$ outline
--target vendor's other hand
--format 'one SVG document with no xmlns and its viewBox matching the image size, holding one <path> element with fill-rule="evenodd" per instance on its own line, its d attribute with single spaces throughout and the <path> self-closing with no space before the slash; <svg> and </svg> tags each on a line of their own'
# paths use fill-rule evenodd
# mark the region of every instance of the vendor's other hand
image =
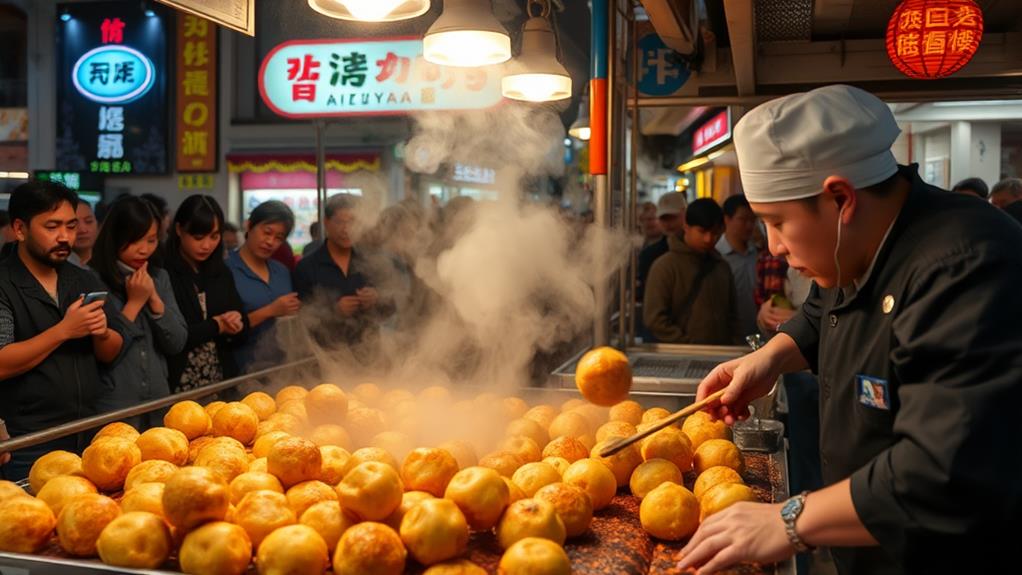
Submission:
<svg viewBox="0 0 1022 575">
<path fill-rule="evenodd" d="M 797 311 L 774 306 L 772 301 L 768 299 L 761 305 L 757 315 L 757 323 L 763 330 L 772 333 L 776 333 L 779 329 L 780 325 L 794 317 Z"/>
<path fill-rule="evenodd" d="M 352 316 L 360 310 L 361 302 L 359 296 L 345 296 L 338 299 L 337 308 L 340 314 L 346 317 Z"/>
<path fill-rule="evenodd" d="M 780 514 L 781 504 L 769 504 L 742 502 L 733 505 L 711 516 L 704 521 L 681 552 L 680 569 L 697 568 L 700 575 L 717 572 L 740 562 L 774 563 L 792 557 L 795 552 L 786 534 L 784 523 Z"/>
<path fill-rule="evenodd" d="M 718 419 L 723 419 L 729 426 L 748 417 L 749 413 L 748 407 L 751 402 L 769 393 L 778 378 L 781 374 L 775 365 L 775 361 L 768 348 L 762 348 L 751 354 L 720 364 L 700 383 L 697 393 L 697 402 L 721 389 L 728 388 L 717 404 L 705 409 Z"/>
<path fill-rule="evenodd" d="M 356 294 L 363 309 L 371 309 L 378 303 L 378 293 L 376 289 L 369 287 L 365 287 L 357 290 Z"/>
</svg>

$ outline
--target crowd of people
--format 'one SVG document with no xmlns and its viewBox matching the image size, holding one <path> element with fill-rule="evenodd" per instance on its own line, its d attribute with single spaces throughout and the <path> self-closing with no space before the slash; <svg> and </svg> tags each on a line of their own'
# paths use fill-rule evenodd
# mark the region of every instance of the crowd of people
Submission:
<svg viewBox="0 0 1022 575">
<path fill-rule="evenodd" d="M 363 249 L 354 247 L 353 232 L 357 217 L 354 197 L 332 196 L 325 207 L 325 236 L 297 262 L 287 238 L 295 226 L 295 216 L 286 204 L 272 200 L 253 208 L 243 232 L 229 223 L 216 199 L 205 195 L 191 195 L 171 214 L 164 200 L 150 196 L 122 196 L 96 212 L 72 191 L 54 182 L 34 181 L 19 186 L 12 192 L 0 252 L 0 439 L 27 434 L 92 415 L 121 409 L 281 363 L 286 352 L 277 336 L 277 327 L 309 305 L 328 328 L 318 335 L 355 344 L 364 340 L 393 307 L 379 295 Z M 10 480 L 24 479 L 36 457 L 55 449 L 81 451 L 85 438 L 72 436 L 0 456 L 0 477 Z M 157 411 L 128 421 L 140 429 L 162 424 L 162 412 Z"/>
</svg>

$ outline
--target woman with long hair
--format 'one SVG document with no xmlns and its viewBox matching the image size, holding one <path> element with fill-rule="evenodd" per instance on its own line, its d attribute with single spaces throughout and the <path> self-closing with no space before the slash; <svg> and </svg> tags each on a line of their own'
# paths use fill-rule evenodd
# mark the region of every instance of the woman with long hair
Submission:
<svg viewBox="0 0 1022 575">
<path fill-rule="evenodd" d="M 227 258 L 227 265 L 233 274 L 252 331 L 244 344 L 236 347 L 235 356 L 242 373 L 281 362 L 284 355 L 276 336 L 276 319 L 297 314 L 301 305 L 299 298 L 293 290 L 290 272 L 283 264 L 273 258 L 273 254 L 284 244 L 295 223 L 294 214 L 287 205 L 279 201 L 267 201 L 257 206 L 251 213 L 247 222 L 244 241 L 237 250 L 231 252 Z"/>
<path fill-rule="evenodd" d="M 102 387 L 97 400 L 97 407 L 100 412 L 117 410 L 169 395 L 170 390 L 167 358 L 180 353 L 184 347 L 187 334 L 187 327 L 176 302 L 168 273 L 149 262 L 158 247 L 159 217 L 152 205 L 142 198 L 126 197 L 112 204 L 93 248 L 89 264 L 99 276 L 109 292 L 108 298 L 122 317 L 124 343 L 118 357 L 110 364 L 101 368 Z M 162 413 L 151 413 L 133 418 L 132 422 L 140 428 L 162 425 Z"/>
<path fill-rule="evenodd" d="M 178 209 L 169 230 L 166 254 L 167 268 L 178 304 L 188 326 L 188 335 L 184 351 L 170 362 L 171 383 L 175 391 L 191 389 L 215 383 L 238 375 L 238 369 L 232 353 L 232 347 L 241 341 L 248 329 L 248 318 L 242 313 L 243 305 L 236 288 L 233 276 L 224 263 L 222 237 L 225 219 L 221 208 L 213 197 L 197 194 L 187 197 Z"/>
</svg>

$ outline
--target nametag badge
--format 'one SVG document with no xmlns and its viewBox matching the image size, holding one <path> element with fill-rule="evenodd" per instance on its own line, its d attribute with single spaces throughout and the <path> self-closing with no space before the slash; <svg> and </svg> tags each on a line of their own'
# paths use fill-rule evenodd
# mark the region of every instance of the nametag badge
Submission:
<svg viewBox="0 0 1022 575">
<path fill-rule="evenodd" d="M 864 375 L 856 375 L 857 384 L 858 398 L 860 403 L 869 407 L 889 411 L 891 406 L 889 391 L 889 384 L 887 380 Z"/>
</svg>

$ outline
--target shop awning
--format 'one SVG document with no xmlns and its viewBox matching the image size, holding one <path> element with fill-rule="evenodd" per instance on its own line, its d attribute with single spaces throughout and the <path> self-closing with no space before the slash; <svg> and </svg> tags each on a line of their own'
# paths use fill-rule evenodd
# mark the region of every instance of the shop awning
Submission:
<svg viewBox="0 0 1022 575">
<path fill-rule="evenodd" d="M 228 170 L 232 173 L 248 172 L 260 174 L 270 172 L 292 173 L 299 172 L 316 173 L 316 159 L 314 154 L 276 153 L 233 153 L 227 155 Z M 379 152 L 359 152 L 355 153 L 326 154 L 326 170 L 347 173 L 351 173 L 362 170 L 372 172 L 380 171 L 381 160 Z"/>
</svg>

